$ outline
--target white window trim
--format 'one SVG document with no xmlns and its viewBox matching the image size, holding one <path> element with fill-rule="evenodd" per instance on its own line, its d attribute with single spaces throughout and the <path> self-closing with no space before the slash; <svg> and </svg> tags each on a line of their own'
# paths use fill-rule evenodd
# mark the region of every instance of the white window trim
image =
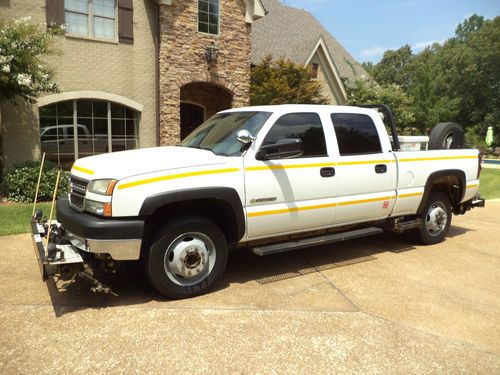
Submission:
<svg viewBox="0 0 500 375">
<path fill-rule="evenodd" d="M 143 106 L 141 105 L 134 105 L 133 107 L 122 102 L 114 101 L 107 98 L 100 98 L 80 96 L 76 96 L 72 95 L 66 98 L 62 94 L 50 95 L 50 97 L 59 97 L 52 100 L 37 100 L 38 108 L 56 104 L 65 101 L 72 101 L 72 105 L 73 109 L 72 113 L 73 121 L 72 120 L 74 139 L 74 158 L 75 162 L 79 158 L 78 139 L 78 121 L 77 104 L 78 100 L 82 100 L 86 99 L 106 101 L 107 105 L 107 114 L 106 118 L 107 122 L 108 153 L 114 152 L 112 143 L 113 139 L 112 134 L 112 127 L 111 104 L 113 102 L 124 107 L 128 107 L 136 112 L 134 119 L 136 149 L 140 149 L 140 125 Z M 58 149 L 58 164 L 59 162 L 59 147 Z"/>
<path fill-rule="evenodd" d="M 70 10 L 66 10 L 66 1 L 65 3 L 64 12 L 65 16 L 67 11 L 71 13 L 88 15 L 88 28 L 89 34 L 81 34 L 66 32 L 65 36 L 72 38 L 91 40 L 111 43 L 118 44 L 119 40 L 118 17 L 118 0 L 114 0 L 114 15 L 115 13 L 114 22 L 114 36 L 111 38 L 102 37 L 98 37 L 94 36 L 93 23 L 94 23 L 93 18 L 93 0 L 88 0 L 88 13 L 82 13 Z M 101 17 L 103 18 L 112 19 L 107 17 Z M 65 22 L 66 24 L 66 17 Z"/>
<path fill-rule="evenodd" d="M 221 1 L 219 0 L 218 7 L 218 24 L 217 26 L 218 30 L 217 34 L 214 34 L 207 32 L 200 31 L 199 28 L 200 23 L 199 16 L 200 10 L 199 12 L 200 0 L 197 0 L 198 5 L 197 18 L 197 31 L 202 34 L 205 35 L 213 37 L 217 37 L 221 35 Z M 207 23 L 208 26 L 210 26 L 210 23 Z"/>
</svg>

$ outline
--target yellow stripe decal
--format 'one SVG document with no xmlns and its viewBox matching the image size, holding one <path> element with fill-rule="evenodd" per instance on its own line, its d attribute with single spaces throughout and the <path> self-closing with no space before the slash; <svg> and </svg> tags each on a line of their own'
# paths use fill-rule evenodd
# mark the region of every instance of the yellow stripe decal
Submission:
<svg viewBox="0 0 500 375">
<path fill-rule="evenodd" d="M 303 211 L 310 210 L 341 206 L 351 205 L 364 203 L 368 203 L 386 200 L 391 200 L 397 198 L 394 196 L 385 196 L 387 197 L 374 198 L 359 200 L 342 202 L 338 203 L 333 203 L 311 206 L 286 208 L 274 210 L 265 211 L 249 213 L 247 217 L 256 217 L 270 215 Z M 417 193 L 413 193 L 400 195 L 399 198 L 404 198 L 417 196 L 421 196 L 423 195 L 422 191 Z"/>
<path fill-rule="evenodd" d="M 192 177 L 206 175 L 227 173 L 236 172 L 240 170 L 237 168 L 229 168 L 227 169 L 209 170 L 183 173 L 156 177 L 145 179 L 123 184 L 118 186 L 119 191 L 120 190 L 142 185 L 158 182 L 176 179 Z"/>
<path fill-rule="evenodd" d="M 387 197 L 374 198 L 351 201 L 341 202 L 340 201 L 339 206 L 354 205 L 354 204 L 369 203 L 379 201 L 394 199 L 396 197 L 394 196 L 385 196 Z"/>
<path fill-rule="evenodd" d="M 476 159 L 479 157 L 477 156 L 450 156 L 448 157 L 437 157 L 417 158 L 401 159 L 398 161 L 403 162 L 407 162 L 426 161 L 449 160 L 462 159 Z"/>
<path fill-rule="evenodd" d="M 333 162 L 331 163 L 326 163 L 304 164 L 300 164 L 278 165 L 270 165 L 262 166 L 248 167 L 244 169 L 247 171 L 253 171 L 272 170 L 295 169 L 301 168 L 324 167 L 329 167 L 336 166 L 337 164 Z"/>
<path fill-rule="evenodd" d="M 95 172 L 89 169 L 88 169 L 74 165 L 73 165 L 72 169 L 73 169 L 80 172 L 91 175 L 94 175 Z"/>
<path fill-rule="evenodd" d="M 479 186 L 479 184 L 474 184 L 470 185 L 467 185 L 466 188 L 474 188 Z"/>
<path fill-rule="evenodd" d="M 282 209 L 266 211 L 250 213 L 249 212 L 248 217 L 254 217 L 261 216 L 278 214 L 285 213 L 302 211 L 318 209 L 333 207 L 337 207 L 337 203 L 328 203 L 330 204 L 314 205 L 315 206 L 295 207 Z"/>
<path fill-rule="evenodd" d="M 418 193 L 413 193 L 403 194 L 399 195 L 399 198 L 405 198 L 409 197 L 422 196 L 423 194 L 423 192 L 416 192 Z"/>
</svg>

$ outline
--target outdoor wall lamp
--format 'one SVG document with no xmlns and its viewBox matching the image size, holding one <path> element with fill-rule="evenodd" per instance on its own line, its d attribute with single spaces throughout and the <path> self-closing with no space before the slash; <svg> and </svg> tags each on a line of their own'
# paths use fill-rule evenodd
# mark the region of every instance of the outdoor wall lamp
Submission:
<svg viewBox="0 0 500 375">
<path fill-rule="evenodd" d="M 219 49 L 217 46 L 215 41 L 213 41 L 206 47 L 205 48 L 205 56 L 209 65 L 210 65 L 214 64 L 217 60 Z"/>
</svg>

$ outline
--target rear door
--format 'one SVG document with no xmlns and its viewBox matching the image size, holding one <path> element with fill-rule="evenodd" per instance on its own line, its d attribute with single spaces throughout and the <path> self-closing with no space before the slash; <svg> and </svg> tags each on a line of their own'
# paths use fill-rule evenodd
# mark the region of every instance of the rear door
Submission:
<svg viewBox="0 0 500 375">
<path fill-rule="evenodd" d="M 340 224 L 380 219 L 388 216 L 394 206 L 396 197 L 395 192 L 397 172 L 397 166 L 389 142 L 381 142 L 378 129 L 373 118 L 369 114 L 353 113 L 332 113 L 330 117 L 333 127 L 338 146 L 338 151 L 336 171 L 336 188 L 338 196 L 336 218 L 335 223 Z M 381 120 L 379 127 L 383 127 Z"/>
<path fill-rule="evenodd" d="M 334 161 L 331 155 L 333 151 L 328 149 L 322 121 L 317 113 L 301 112 L 285 114 L 277 119 L 265 136 L 262 145 L 272 144 L 287 138 L 300 138 L 303 143 L 304 152 L 301 156 L 289 159 L 265 160 L 257 160 L 255 156 L 260 144 L 253 151 L 246 154 L 244 159 L 245 167 L 246 205 L 249 240 L 272 235 L 297 232 L 330 226 L 334 223 L 336 193 Z M 331 139 L 331 129 L 327 129 L 328 138 Z"/>
</svg>

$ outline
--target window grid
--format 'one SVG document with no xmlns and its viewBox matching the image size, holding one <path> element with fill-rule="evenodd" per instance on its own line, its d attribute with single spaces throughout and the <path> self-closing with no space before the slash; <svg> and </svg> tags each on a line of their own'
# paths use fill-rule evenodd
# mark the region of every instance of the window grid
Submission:
<svg viewBox="0 0 500 375">
<path fill-rule="evenodd" d="M 76 158 L 114 151 L 119 151 L 137 148 L 139 144 L 137 124 L 138 120 L 137 112 L 120 104 L 99 100 L 81 99 L 56 103 L 40 108 L 40 125 L 42 152 L 47 152 L 47 159 L 57 163 L 68 169 Z"/>
<path fill-rule="evenodd" d="M 220 30 L 220 7 L 219 0 L 198 0 L 198 31 L 209 34 L 214 35 L 218 35 Z"/>
<path fill-rule="evenodd" d="M 117 10 L 116 1 L 112 0 L 113 6 L 106 6 L 106 0 L 65 0 L 65 21 L 68 26 L 68 33 L 98 38 L 115 39 L 117 34 L 116 29 Z M 84 17 L 87 21 L 82 23 Z M 112 13 L 109 11 L 112 7 Z"/>
</svg>

